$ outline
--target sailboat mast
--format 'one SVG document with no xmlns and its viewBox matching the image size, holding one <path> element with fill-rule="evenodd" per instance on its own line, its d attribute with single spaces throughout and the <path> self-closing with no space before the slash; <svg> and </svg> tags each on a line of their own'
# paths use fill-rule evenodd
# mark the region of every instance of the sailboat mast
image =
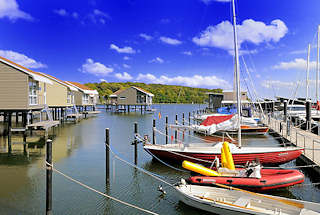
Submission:
<svg viewBox="0 0 320 215">
<path fill-rule="evenodd" d="M 317 62 L 316 77 L 316 101 L 319 101 L 319 54 L 320 38 L 320 25 L 318 25 L 317 44 Z"/>
<path fill-rule="evenodd" d="M 310 50 L 311 46 L 312 45 L 308 44 L 308 49 L 307 60 L 307 64 L 306 79 L 306 102 L 309 98 L 309 66 Z"/>
<path fill-rule="evenodd" d="M 237 107 L 237 111 L 238 119 L 237 123 L 238 133 L 238 143 L 240 148 L 241 146 L 241 110 L 240 91 L 240 85 L 239 64 L 238 47 L 237 36 L 236 21 L 235 4 L 234 0 L 232 0 L 233 16 L 233 24 L 234 38 L 234 42 L 235 60 L 235 71 L 236 87 L 236 91 Z"/>
</svg>

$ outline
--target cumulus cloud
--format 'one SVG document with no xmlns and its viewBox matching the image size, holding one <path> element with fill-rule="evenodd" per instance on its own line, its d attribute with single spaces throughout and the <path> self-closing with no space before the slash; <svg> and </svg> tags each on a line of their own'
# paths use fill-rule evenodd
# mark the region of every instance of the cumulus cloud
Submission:
<svg viewBox="0 0 320 215">
<path fill-rule="evenodd" d="M 103 79 L 100 79 L 100 82 L 103 82 L 108 83 L 107 80 Z"/>
<path fill-rule="evenodd" d="M 111 20 L 111 16 L 107 13 L 97 9 L 94 9 L 91 13 L 87 15 L 87 17 L 91 22 L 96 24 L 100 23 L 101 24 L 105 24 L 107 20 Z"/>
<path fill-rule="evenodd" d="M 116 72 L 115 77 L 121 80 L 131 80 L 133 77 L 129 74 L 126 72 L 122 72 L 124 73 L 117 73 Z"/>
<path fill-rule="evenodd" d="M 144 39 L 149 41 L 149 40 L 153 39 L 153 37 L 149 35 L 142 33 L 138 35 L 143 38 L 144 38 Z"/>
<path fill-rule="evenodd" d="M 129 69 L 131 68 L 131 66 L 126 64 L 123 64 L 123 67 Z"/>
<path fill-rule="evenodd" d="M 230 88 L 231 86 L 226 80 L 219 78 L 215 76 L 206 76 L 196 75 L 188 77 L 184 76 L 169 77 L 164 75 L 157 77 L 154 75 L 149 73 L 145 74 L 140 73 L 136 79 L 137 81 L 141 81 L 149 83 L 166 84 L 174 84 L 193 87 L 213 87 Z"/>
<path fill-rule="evenodd" d="M 108 67 L 103 64 L 98 62 L 95 62 L 90 58 L 89 57 L 79 70 L 84 73 L 92 74 L 96 76 L 106 76 L 110 73 L 113 72 L 113 68 Z"/>
<path fill-rule="evenodd" d="M 40 68 L 44 68 L 48 67 L 44 64 L 26 56 L 26 55 L 16 52 L 9 50 L 0 50 L 0 56 L 1 56 L 10 60 L 18 64 L 28 68 L 32 68 L 36 69 Z"/>
<path fill-rule="evenodd" d="M 57 9 L 53 11 L 55 13 L 61 16 L 68 16 L 69 15 L 68 12 L 64 9 Z"/>
<path fill-rule="evenodd" d="M 268 89 L 283 89 L 281 88 L 291 89 L 295 86 L 296 86 L 297 83 L 293 82 L 286 82 L 278 80 L 264 80 L 263 82 L 262 80 L 261 86 Z"/>
<path fill-rule="evenodd" d="M 127 56 L 125 56 L 124 55 L 123 60 L 130 60 L 131 58 Z"/>
<path fill-rule="evenodd" d="M 0 0 L 0 18 L 5 18 L 5 17 L 12 21 L 14 21 L 18 19 L 33 20 L 33 17 L 29 14 L 19 9 L 19 5 L 17 4 L 16 0 Z"/>
<path fill-rule="evenodd" d="M 114 44 L 111 44 L 110 47 L 110 49 L 112 49 L 118 52 L 119 53 L 134 54 L 137 52 L 132 48 L 128 46 L 126 46 L 122 48 L 119 47 Z"/>
<path fill-rule="evenodd" d="M 182 53 L 182 54 L 191 56 L 192 54 L 192 52 L 190 51 L 185 51 L 183 52 Z"/>
<path fill-rule="evenodd" d="M 297 58 L 292 61 L 286 62 L 281 62 L 273 67 L 273 69 L 282 69 L 287 70 L 291 69 L 302 70 L 306 70 L 307 65 L 307 61 L 305 59 L 301 58 Z M 316 61 L 310 61 L 309 64 L 309 68 L 311 69 L 315 69 L 316 67 Z"/>
<path fill-rule="evenodd" d="M 182 42 L 176 39 L 171 38 L 167 37 L 160 37 L 160 40 L 163 42 L 167 44 L 174 45 L 180 45 Z"/>
<path fill-rule="evenodd" d="M 241 44 L 245 42 L 249 42 L 258 45 L 264 42 L 277 42 L 287 34 L 288 29 L 284 22 L 279 19 L 273 20 L 269 26 L 264 23 L 259 21 L 255 21 L 251 19 L 246 19 L 239 25 L 237 25 L 238 35 L 238 40 L 239 48 L 241 48 Z M 234 48 L 233 33 L 233 28 L 232 24 L 228 21 L 224 21 L 214 26 L 208 26 L 200 35 L 195 37 L 192 39 L 194 43 L 200 46 L 215 47 L 227 50 L 231 50 Z"/>
<path fill-rule="evenodd" d="M 149 61 L 149 63 L 161 63 L 159 64 L 164 63 L 164 60 L 159 57 L 157 57 Z"/>
</svg>

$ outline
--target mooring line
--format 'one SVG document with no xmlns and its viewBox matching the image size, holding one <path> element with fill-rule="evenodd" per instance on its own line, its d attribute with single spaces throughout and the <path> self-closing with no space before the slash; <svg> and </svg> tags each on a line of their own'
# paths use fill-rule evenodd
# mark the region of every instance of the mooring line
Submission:
<svg viewBox="0 0 320 215">
<path fill-rule="evenodd" d="M 141 208 L 137 206 L 123 201 L 111 196 L 101 192 L 79 181 L 65 174 L 58 170 L 53 167 L 53 164 L 51 164 L 46 161 L 45 162 L 45 163 L 47 166 L 48 169 L 48 166 L 54 171 L 63 176 L 71 181 L 72 181 L 80 185 L 81 186 L 86 188 L 103 196 L 111 199 L 127 206 L 131 207 L 149 214 L 158 215 L 160 214 Z"/>
</svg>

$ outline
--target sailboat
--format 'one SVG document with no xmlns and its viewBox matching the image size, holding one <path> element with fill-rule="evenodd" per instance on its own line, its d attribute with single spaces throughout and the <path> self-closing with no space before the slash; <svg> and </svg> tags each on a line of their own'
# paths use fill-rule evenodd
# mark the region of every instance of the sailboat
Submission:
<svg viewBox="0 0 320 215">
<path fill-rule="evenodd" d="M 239 118 L 241 120 L 240 87 L 239 61 L 237 40 L 236 21 L 235 10 L 233 7 L 233 23 L 235 55 L 235 68 L 236 88 L 237 92 L 236 96 L 237 102 L 237 118 L 238 116 L 237 124 L 238 146 L 230 143 L 230 150 L 234 157 L 234 164 L 244 164 L 248 161 L 253 161 L 259 158 L 260 164 L 280 164 L 288 162 L 295 159 L 301 155 L 303 151 L 303 148 L 290 146 L 282 147 L 242 147 L 241 142 L 241 124 Z M 198 162 L 206 164 L 214 161 L 215 157 L 219 157 L 221 160 L 221 151 L 222 143 L 215 143 L 211 145 L 207 144 L 203 145 L 199 144 L 172 144 L 162 145 L 145 143 L 143 147 L 146 152 L 161 159 L 168 159 L 182 162 L 184 160 L 188 160 L 192 162 Z"/>
</svg>

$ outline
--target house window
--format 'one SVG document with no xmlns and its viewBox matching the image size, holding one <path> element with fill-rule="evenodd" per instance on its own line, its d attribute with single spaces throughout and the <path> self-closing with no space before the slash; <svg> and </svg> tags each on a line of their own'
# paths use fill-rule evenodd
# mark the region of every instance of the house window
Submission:
<svg viewBox="0 0 320 215">
<path fill-rule="evenodd" d="M 31 79 L 29 81 L 29 105 L 37 105 L 38 103 L 38 97 L 37 93 L 38 83 L 35 81 Z"/>
<path fill-rule="evenodd" d="M 139 104 L 145 104 L 147 102 L 146 99 L 146 95 L 143 93 L 139 91 L 137 91 L 137 98 L 136 102 Z"/>
<path fill-rule="evenodd" d="M 84 94 L 83 97 L 83 104 L 88 104 L 89 102 L 89 95 L 88 94 Z"/>
<path fill-rule="evenodd" d="M 72 92 L 70 91 L 68 91 L 67 96 L 67 104 L 71 104 L 72 102 Z"/>
<path fill-rule="evenodd" d="M 126 97 L 121 97 L 118 99 L 122 100 L 126 99 Z"/>
</svg>

